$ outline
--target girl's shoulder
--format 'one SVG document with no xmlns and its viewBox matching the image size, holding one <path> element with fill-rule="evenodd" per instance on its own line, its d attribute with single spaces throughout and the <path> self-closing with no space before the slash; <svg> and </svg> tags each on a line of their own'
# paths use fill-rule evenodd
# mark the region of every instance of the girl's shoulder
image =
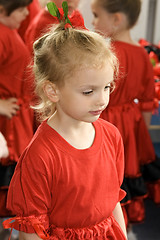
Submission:
<svg viewBox="0 0 160 240">
<path fill-rule="evenodd" d="M 31 149 L 35 149 L 36 151 L 40 148 L 39 147 L 43 146 L 43 147 L 47 146 L 47 142 L 49 141 L 51 135 L 51 131 L 49 130 L 52 130 L 48 128 L 50 128 L 47 123 L 47 120 L 46 120 L 42 122 L 37 129 L 33 137 L 28 146 L 29 150 L 31 147 Z"/>
<path fill-rule="evenodd" d="M 124 42 L 120 41 L 117 41 L 113 42 L 113 48 L 117 56 L 120 60 L 121 61 L 127 61 L 127 65 L 129 60 L 130 62 L 130 59 L 135 60 L 133 61 L 138 63 L 136 64 L 146 65 L 150 64 L 149 57 L 147 51 L 141 45 L 137 45 Z M 132 61 L 131 62 L 132 64 Z"/>
<path fill-rule="evenodd" d="M 114 46 L 115 50 L 120 52 L 124 51 L 128 53 L 129 54 L 136 54 L 138 53 L 146 55 L 146 51 L 145 51 L 144 47 L 143 47 L 139 44 L 134 44 L 126 42 L 120 41 L 114 41 L 113 44 L 113 48 Z"/>
<path fill-rule="evenodd" d="M 117 127 L 115 126 L 111 123 L 103 119 L 100 118 L 95 122 L 96 130 L 98 130 L 98 136 L 99 135 L 100 135 L 99 141 L 100 141 L 100 148 L 102 149 L 106 149 L 112 152 L 116 152 L 115 153 L 123 151 L 123 141 L 120 133 Z M 102 133 L 100 134 L 99 133 L 99 132 Z"/>
<path fill-rule="evenodd" d="M 0 23 L 0 32 L 4 33 L 2 34 L 0 34 L 0 39 L 1 45 L 2 43 L 4 48 L 6 46 L 7 48 L 5 49 L 6 51 L 10 48 L 14 46 L 16 42 L 19 45 L 23 45 L 25 48 L 25 45 L 21 38 L 16 29 L 11 29 L 8 27 Z"/>
<path fill-rule="evenodd" d="M 121 138 L 120 132 L 119 132 L 118 128 L 111 123 L 103 119 L 100 118 L 94 123 L 98 130 L 98 127 L 101 128 L 102 133 L 103 135 L 107 135 L 108 138 L 109 136 L 115 138 Z"/>
<path fill-rule="evenodd" d="M 3 41 L 7 40 L 9 37 L 11 39 L 15 33 L 15 30 L 13 30 L 4 25 L 0 23 L 0 32 L 4 34 L 0 34 L 0 40 Z"/>
<path fill-rule="evenodd" d="M 26 166 L 32 166 L 33 169 L 40 169 L 40 171 L 41 171 L 47 168 L 47 169 L 51 168 L 47 166 L 52 166 L 52 165 L 54 158 L 55 153 L 54 149 L 56 149 L 56 145 L 53 142 L 54 136 L 52 137 L 48 128 L 46 121 L 45 121 L 39 126 L 30 142 L 23 152 L 20 158 L 20 160 L 18 165 L 21 166 L 21 165 Z"/>
</svg>

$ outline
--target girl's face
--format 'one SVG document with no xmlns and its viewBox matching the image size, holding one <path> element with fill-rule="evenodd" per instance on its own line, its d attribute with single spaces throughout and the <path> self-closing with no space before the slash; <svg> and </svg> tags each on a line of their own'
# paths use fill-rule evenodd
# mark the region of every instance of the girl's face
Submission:
<svg viewBox="0 0 160 240">
<path fill-rule="evenodd" d="M 113 80 L 113 69 L 110 64 L 106 64 L 102 69 L 90 69 L 86 68 L 79 71 L 74 75 L 71 79 L 65 80 L 64 86 L 58 89 L 58 100 L 56 104 L 57 113 L 64 119 L 68 118 L 72 121 L 85 122 L 93 122 L 97 120 L 104 109 L 105 109 L 109 102 L 110 84 Z"/>
<path fill-rule="evenodd" d="M 0 22 L 8 27 L 12 29 L 17 29 L 19 28 L 22 21 L 25 20 L 25 19 L 29 13 L 28 9 L 26 8 L 28 7 L 22 7 L 18 8 L 12 12 L 8 17 L 4 12 L 0 14 Z"/>
<path fill-rule="evenodd" d="M 94 27 L 95 31 L 106 37 L 111 36 L 114 34 L 115 27 L 114 26 L 114 14 L 110 13 L 108 13 L 99 3 L 98 5 L 98 0 L 91 0 L 91 7 L 93 15 L 93 19 L 92 23 Z"/>
<path fill-rule="evenodd" d="M 69 14 L 72 14 L 73 11 L 77 9 L 79 4 L 80 0 L 67 0 L 68 4 Z"/>
</svg>

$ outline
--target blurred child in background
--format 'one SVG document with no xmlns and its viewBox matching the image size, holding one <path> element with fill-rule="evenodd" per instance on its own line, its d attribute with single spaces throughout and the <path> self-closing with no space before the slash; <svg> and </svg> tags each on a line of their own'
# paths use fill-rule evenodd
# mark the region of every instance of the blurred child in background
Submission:
<svg viewBox="0 0 160 240">
<path fill-rule="evenodd" d="M 15 167 L 20 155 L 33 136 L 33 110 L 30 109 L 29 104 L 32 93 L 32 88 L 27 67 L 30 62 L 30 55 L 23 41 L 17 32 L 17 30 L 20 26 L 21 22 L 27 17 L 28 13 L 27 7 L 33 0 L 0 0 L 0 75 L 0 130 L 6 140 L 9 153 L 8 157 L 2 157 L 0 160 L 0 217 L 9 216 L 11 214 L 6 208 L 6 200 L 8 188 Z"/>
<path fill-rule="evenodd" d="M 123 204 L 129 202 L 126 206 L 129 221 L 134 222 L 140 222 L 144 220 L 144 203 L 143 199 L 147 196 L 148 192 L 144 180 L 148 180 L 151 182 L 152 196 L 155 202 L 160 203 L 160 185 L 158 180 L 160 179 L 160 170 L 157 164 L 159 160 L 156 158 L 155 153 L 148 130 L 149 125 L 150 123 L 151 113 L 154 108 L 154 99 L 155 95 L 154 88 L 153 70 L 146 51 L 136 42 L 131 37 L 130 31 L 137 22 L 141 9 L 141 0 L 91 0 L 91 6 L 93 14 L 93 23 L 95 31 L 106 37 L 111 37 L 113 47 L 119 60 L 120 68 L 119 80 L 117 81 L 115 90 L 111 95 L 110 103 L 106 109 L 102 112 L 101 117 L 117 126 L 121 133 L 123 139 L 125 152 L 125 176 L 123 184 L 124 189 L 127 191 L 127 196 Z"/>
</svg>

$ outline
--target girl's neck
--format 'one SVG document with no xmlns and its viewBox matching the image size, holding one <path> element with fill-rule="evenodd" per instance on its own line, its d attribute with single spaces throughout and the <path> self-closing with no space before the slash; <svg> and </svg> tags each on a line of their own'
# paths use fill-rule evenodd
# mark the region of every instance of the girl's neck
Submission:
<svg viewBox="0 0 160 240">
<path fill-rule="evenodd" d="M 123 30 L 118 32 L 113 36 L 113 40 L 115 41 L 119 41 L 127 43 L 134 45 L 138 45 L 136 46 L 140 45 L 135 41 L 132 39 L 131 35 L 130 30 Z"/>
<path fill-rule="evenodd" d="M 50 127 L 51 127 L 63 137 L 69 144 L 78 149 L 86 149 L 90 147 L 93 143 L 95 136 L 95 131 L 94 127 L 92 123 L 76 121 L 76 120 L 71 121 L 68 119 L 59 119 L 58 114 L 55 113 L 47 122 Z"/>
</svg>

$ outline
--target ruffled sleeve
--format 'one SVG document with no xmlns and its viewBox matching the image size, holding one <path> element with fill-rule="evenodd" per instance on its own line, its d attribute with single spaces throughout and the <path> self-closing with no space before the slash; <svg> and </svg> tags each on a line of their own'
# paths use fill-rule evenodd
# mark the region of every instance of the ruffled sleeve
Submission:
<svg viewBox="0 0 160 240">
<path fill-rule="evenodd" d="M 19 231 L 23 231 L 29 233 L 37 233 L 41 238 L 41 234 L 48 230 L 49 226 L 49 220 L 48 213 L 51 206 L 51 189 L 52 183 L 51 170 L 51 166 L 48 166 L 46 162 L 44 162 L 42 157 L 44 154 L 44 160 L 46 155 L 46 154 L 41 151 L 34 152 L 31 148 L 29 152 L 25 151 L 22 156 L 17 166 L 13 177 L 11 181 L 8 193 L 7 204 L 7 208 L 11 210 L 16 217 L 5 222 L 4 223 L 4 227 L 7 228 L 9 227 L 14 228 Z"/>
<path fill-rule="evenodd" d="M 39 237 L 43 239 L 47 239 L 50 237 L 48 228 L 48 224 L 47 223 L 48 219 L 47 215 L 43 215 L 39 216 L 32 215 L 32 216 L 25 217 L 21 216 L 8 219 L 5 221 L 3 223 L 4 228 L 11 228 L 11 229 L 15 228 L 16 230 L 28 233 L 36 233 Z"/>
</svg>

